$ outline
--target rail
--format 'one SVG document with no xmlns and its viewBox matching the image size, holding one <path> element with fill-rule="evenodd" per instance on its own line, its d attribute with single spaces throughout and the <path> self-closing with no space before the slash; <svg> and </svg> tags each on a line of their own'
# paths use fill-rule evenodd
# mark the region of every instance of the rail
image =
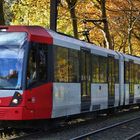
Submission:
<svg viewBox="0 0 140 140">
<path fill-rule="evenodd" d="M 133 135 L 125 139 L 126 140 L 132 140 L 139 137 L 140 136 L 140 132 L 138 132 Z"/>
<path fill-rule="evenodd" d="M 117 123 L 114 124 L 106 127 L 104 127 L 100 129 L 86 133 L 82 135 L 75 137 L 69 140 L 77 140 L 88 137 L 89 136 L 96 134 L 109 129 L 122 125 L 126 123 L 140 119 L 140 117 L 135 117 L 135 118 L 127 120 Z M 130 138 L 129 140 L 131 140 Z"/>
</svg>

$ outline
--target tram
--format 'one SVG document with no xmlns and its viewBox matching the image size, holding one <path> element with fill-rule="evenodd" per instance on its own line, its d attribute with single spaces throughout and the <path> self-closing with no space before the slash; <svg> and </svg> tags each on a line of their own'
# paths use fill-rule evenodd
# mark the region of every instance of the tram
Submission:
<svg viewBox="0 0 140 140">
<path fill-rule="evenodd" d="M 133 105 L 140 105 L 140 58 L 124 54 L 111 50 L 99 47 L 93 44 L 90 44 L 55 32 L 38 26 L 0 26 L 0 121 L 14 121 L 32 120 L 53 119 L 75 115 L 83 113 L 95 112 L 96 111 L 113 109 Z"/>
</svg>

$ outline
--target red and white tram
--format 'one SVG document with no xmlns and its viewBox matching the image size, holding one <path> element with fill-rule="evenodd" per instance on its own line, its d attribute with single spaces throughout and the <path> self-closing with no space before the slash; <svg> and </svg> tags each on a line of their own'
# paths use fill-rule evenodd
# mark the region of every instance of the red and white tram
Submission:
<svg viewBox="0 0 140 140">
<path fill-rule="evenodd" d="M 94 45 L 66 36 L 57 33 L 38 26 L 0 26 L 0 120 L 16 121 L 21 120 L 33 120 L 50 119 L 74 115 L 82 113 L 104 110 L 121 107 L 128 105 L 139 104 L 140 102 L 140 58 L 119 53 L 111 50 L 98 47 Z"/>
</svg>

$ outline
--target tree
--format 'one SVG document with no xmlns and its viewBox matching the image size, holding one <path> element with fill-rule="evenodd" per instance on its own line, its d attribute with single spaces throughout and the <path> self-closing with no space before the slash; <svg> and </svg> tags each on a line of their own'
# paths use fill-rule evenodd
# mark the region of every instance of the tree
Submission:
<svg viewBox="0 0 140 140">
<path fill-rule="evenodd" d="M 132 43 L 132 35 L 135 24 L 140 17 L 140 11 L 135 9 L 134 5 L 133 4 L 132 0 L 128 0 L 129 5 L 130 3 L 128 14 L 128 46 L 129 54 L 133 54 Z M 136 13 L 134 16 L 134 11 L 139 13 L 137 15 L 136 17 Z"/>
<path fill-rule="evenodd" d="M 11 11 L 12 11 L 14 16 L 12 20 L 11 24 L 28 25 L 38 25 L 42 26 L 50 28 L 49 27 L 50 10 L 49 12 L 50 8 L 50 4 L 49 0 L 35 0 L 37 1 L 31 0 L 23 0 L 21 1 L 15 1 L 11 7 Z"/>
<path fill-rule="evenodd" d="M 114 47 L 113 47 L 111 38 L 109 29 L 107 17 L 106 10 L 106 0 L 99 0 L 101 1 L 97 1 L 100 3 L 101 7 L 102 18 L 104 26 L 103 27 L 103 31 L 102 29 L 106 43 L 106 47 L 110 49 L 114 50 Z"/>
<path fill-rule="evenodd" d="M 77 23 L 77 19 L 75 11 L 75 7 L 77 2 L 77 0 L 66 0 L 66 1 L 68 5 L 68 9 L 69 9 L 72 22 L 74 35 L 75 38 L 78 38 L 78 30 Z"/>
<path fill-rule="evenodd" d="M 57 19 L 58 11 L 57 10 L 58 0 L 50 0 L 50 29 L 54 30 L 55 32 L 57 29 Z"/>
<path fill-rule="evenodd" d="M 4 1 L 2 0 L 0 0 L 0 25 L 5 25 L 4 13 L 3 9 L 3 5 Z"/>
<path fill-rule="evenodd" d="M 98 38 L 99 42 L 99 45 L 106 48 L 114 50 L 114 45 L 112 43 L 112 39 L 110 33 L 109 23 L 107 14 L 106 9 L 106 0 L 93 0 L 88 2 L 89 4 L 84 3 L 85 7 L 87 7 L 89 8 L 85 10 L 83 14 L 86 16 L 84 17 L 87 24 L 86 27 L 87 25 L 87 30 L 90 31 L 90 37 L 91 35 L 90 39 L 91 41 L 89 42 L 93 42 L 93 38 L 95 43 L 95 39 Z M 90 8 L 91 10 L 88 9 Z M 90 24 L 93 23 L 92 25 Z M 80 10 L 79 12 L 81 12 Z"/>
<path fill-rule="evenodd" d="M 90 41 L 98 46 L 106 47 L 112 49 L 113 49 L 129 54 L 140 55 L 140 23 L 139 25 L 140 19 L 140 9 L 139 11 L 140 4 L 140 0 L 118 0 L 120 1 L 109 0 L 59 0 L 58 11 L 57 23 L 58 23 L 57 27 L 57 31 L 65 33 L 65 34 L 77 36 L 76 34 L 78 31 L 78 36 L 82 41 L 84 38 L 82 34 L 85 26 L 83 26 L 83 20 L 95 20 L 94 25 L 91 21 L 86 23 L 86 28 L 89 32 L 89 37 Z M 50 9 L 50 0 L 21 0 L 23 1 L 14 0 L 10 6 L 13 14 L 14 15 L 11 24 L 35 25 L 41 25 L 39 26 L 49 27 Z M 11 17 L 11 14 L 8 14 L 7 18 L 6 17 L 7 12 L 5 12 L 5 19 Z M 5 10 L 7 8 L 4 8 L 4 12 Z M 72 14 L 72 9 L 74 11 Z"/>
<path fill-rule="evenodd" d="M 106 48 L 114 50 L 114 47 L 113 47 L 111 38 L 109 29 L 107 16 L 106 11 L 106 0 L 95 0 L 97 1 L 93 0 L 94 6 L 95 4 L 97 8 L 101 11 L 101 15 L 99 20 L 94 20 L 94 22 L 93 22 L 102 32 L 105 40 Z M 99 25 L 100 24 L 101 21 L 103 24 L 103 26 Z M 97 23 L 98 21 L 99 23 L 99 24 Z"/>
<path fill-rule="evenodd" d="M 137 51 L 134 52 L 134 50 L 138 50 L 137 46 L 139 41 L 140 41 L 137 37 L 138 33 L 139 35 L 140 28 L 138 28 L 139 24 L 140 14 L 139 5 L 140 7 L 140 2 L 136 0 L 125 0 L 127 1 L 122 1 L 118 2 L 114 1 L 112 2 L 113 4 L 111 9 L 108 8 L 108 9 L 110 12 L 110 16 L 112 19 L 112 27 L 117 34 L 116 35 L 118 39 L 118 40 L 114 41 L 117 43 L 114 43 L 118 46 L 120 45 L 119 49 L 118 50 L 120 51 L 122 49 L 124 53 L 133 54 L 137 53 Z M 121 40 L 122 40 L 122 44 L 120 41 L 120 44 L 116 44 Z M 136 41 L 135 37 L 136 38 L 137 38 L 137 43 Z"/>
</svg>

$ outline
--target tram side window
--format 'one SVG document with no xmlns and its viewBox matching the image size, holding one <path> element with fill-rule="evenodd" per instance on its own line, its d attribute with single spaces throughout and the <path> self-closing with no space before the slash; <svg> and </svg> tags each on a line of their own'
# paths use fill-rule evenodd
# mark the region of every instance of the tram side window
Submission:
<svg viewBox="0 0 140 140">
<path fill-rule="evenodd" d="M 114 74 L 115 78 L 115 83 L 119 83 L 119 60 L 115 59 L 115 76 Z"/>
<path fill-rule="evenodd" d="M 135 83 L 136 81 L 135 74 L 136 76 L 135 71 L 135 67 L 134 69 L 135 65 L 133 62 L 129 61 L 130 62 L 125 61 L 125 83 Z"/>
<path fill-rule="evenodd" d="M 96 83 L 100 81 L 99 76 L 99 66 L 100 68 L 99 61 L 99 57 L 95 55 L 93 55 L 92 58 L 92 80 L 95 84 Z"/>
<path fill-rule="evenodd" d="M 27 73 L 27 79 L 28 85 L 32 83 L 47 81 L 47 47 L 43 46 L 45 45 L 39 44 L 33 44 L 31 50 L 30 49 L 29 59 Z"/>
<path fill-rule="evenodd" d="M 107 82 L 107 58 L 105 57 L 100 57 L 100 82 L 104 82 L 103 83 Z"/>
<path fill-rule="evenodd" d="M 95 83 L 99 83 L 97 82 L 103 83 L 107 82 L 107 58 L 102 56 L 93 55 L 92 58 L 92 81 Z"/>
<path fill-rule="evenodd" d="M 134 63 L 132 62 L 130 62 L 130 72 L 129 70 L 130 74 L 130 82 L 132 83 L 136 82 L 135 81 L 134 68 Z"/>
<path fill-rule="evenodd" d="M 47 79 L 47 53 L 48 55 L 47 47 L 41 46 L 39 47 L 38 48 L 38 80 L 41 81 L 46 81 Z"/>
<path fill-rule="evenodd" d="M 130 70 L 129 66 L 129 62 L 125 61 L 125 83 L 128 83 L 129 81 L 129 70 Z"/>
<path fill-rule="evenodd" d="M 55 61 L 54 59 L 55 62 L 54 67 L 54 81 L 57 82 L 68 82 L 68 50 L 67 48 L 57 47 L 59 46 L 54 46 L 55 50 L 55 55 L 54 53 L 55 59 L 54 57 Z"/>
<path fill-rule="evenodd" d="M 77 50 L 69 49 L 69 59 L 68 57 L 69 61 L 68 69 L 69 73 L 69 82 L 74 82 L 72 83 L 79 82 L 79 54 Z"/>
<path fill-rule="evenodd" d="M 37 54 L 36 48 L 33 48 L 30 50 L 29 59 L 27 72 L 27 76 L 28 84 L 29 84 L 33 83 L 37 81 L 37 59 L 36 61 L 37 56 L 36 58 Z"/>
<path fill-rule="evenodd" d="M 140 69 L 139 71 L 140 65 L 138 64 L 134 64 L 134 80 L 135 84 L 139 84 L 140 82 Z"/>
<path fill-rule="evenodd" d="M 54 81 L 57 82 L 69 82 L 74 83 L 79 82 L 79 52 L 77 50 L 65 48 L 57 46 L 54 46 L 55 49 L 54 54 L 55 58 L 54 59 Z"/>
<path fill-rule="evenodd" d="M 139 84 L 137 83 L 139 83 L 138 79 L 139 73 L 138 75 L 139 71 L 138 73 L 138 67 L 139 65 L 138 64 L 134 64 L 134 79 L 135 83 Z"/>
</svg>

